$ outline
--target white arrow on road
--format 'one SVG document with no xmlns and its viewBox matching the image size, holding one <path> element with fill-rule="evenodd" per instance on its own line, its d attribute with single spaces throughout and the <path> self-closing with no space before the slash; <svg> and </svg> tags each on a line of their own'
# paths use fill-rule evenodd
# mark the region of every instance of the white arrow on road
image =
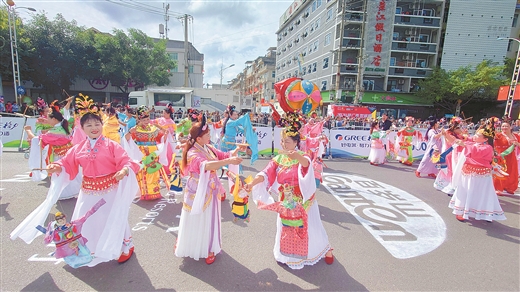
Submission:
<svg viewBox="0 0 520 292">
<path fill-rule="evenodd" d="M 27 182 L 31 181 L 31 179 L 28 174 L 23 174 L 21 175 L 14 175 L 14 177 L 15 178 L 7 179 L 0 180 L 0 182 Z"/>
</svg>

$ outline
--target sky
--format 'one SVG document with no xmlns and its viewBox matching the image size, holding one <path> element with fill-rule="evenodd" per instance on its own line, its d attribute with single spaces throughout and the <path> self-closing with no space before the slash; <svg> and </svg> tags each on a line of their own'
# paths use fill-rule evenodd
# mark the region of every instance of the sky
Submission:
<svg viewBox="0 0 520 292">
<path fill-rule="evenodd" d="M 223 84 L 237 76 L 245 67 L 245 62 L 254 60 L 258 57 L 266 55 L 268 47 L 276 47 L 276 32 L 279 27 L 279 19 L 294 0 L 247 0 L 237 1 L 215 0 L 168 0 L 161 1 L 149 0 L 15 0 L 16 7 L 30 7 L 36 9 L 38 13 L 44 12 L 49 19 L 54 19 L 59 12 L 68 21 L 76 20 L 78 26 L 93 27 L 102 32 L 111 32 L 115 29 L 127 30 L 129 28 L 139 29 L 151 37 L 159 38 L 159 24 L 165 24 L 163 3 L 170 4 L 169 12 L 170 16 L 168 24 L 168 39 L 184 41 L 184 28 L 178 17 L 186 14 L 191 15 L 193 19 L 189 27 L 189 40 L 200 53 L 204 54 L 204 83 L 215 84 L 220 83 L 220 69 L 236 64 L 223 71 Z M 33 12 L 18 8 L 17 12 L 22 19 L 28 20 Z M 152 13 L 146 10 L 158 11 Z"/>
</svg>

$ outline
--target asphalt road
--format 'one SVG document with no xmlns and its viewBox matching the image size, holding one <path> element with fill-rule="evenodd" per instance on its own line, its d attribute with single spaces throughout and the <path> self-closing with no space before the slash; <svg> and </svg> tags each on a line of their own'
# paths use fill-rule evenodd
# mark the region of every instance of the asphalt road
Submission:
<svg viewBox="0 0 520 292">
<path fill-rule="evenodd" d="M 329 266 L 323 261 L 299 270 L 292 270 L 275 262 L 272 251 L 274 243 L 276 213 L 257 209 L 251 204 L 251 223 L 233 223 L 229 199 L 222 206 L 223 252 L 217 256 L 215 263 L 208 267 L 203 260 L 197 261 L 174 257 L 173 250 L 181 210 L 180 197 L 171 197 L 152 202 L 138 202 L 131 207 L 129 221 L 134 230 L 135 255 L 126 263 L 109 262 L 90 268 L 85 267 L 74 269 L 48 255 L 54 250 L 43 243 L 42 236 L 29 245 L 20 240 L 10 241 L 9 234 L 30 212 L 42 202 L 49 186 L 48 181 L 36 182 L 29 181 L 27 161 L 21 153 L 5 151 L 1 157 L 0 190 L 1 255 L 0 290 L 5 291 L 145 291 L 159 290 L 192 291 L 288 291 L 299 290 L 350 291 L 519 291 L 520 233 L 520 196 L 499 197 L 502 207 L 506 213 L 507 220 L 493 223 L 472 220 L 462 223 L 456 220 L 447 206 L 450 198 L 434 189 L 430 178 L 416 178 L 412 168 L 394 162 L 378 167 L 370 166 L 367 161 L 338 159 L 326 161 L 325 182 L 317 193 L 322 221 L 334 250 L 335 262 Z M 58 202 L 52 213 L 58 210 L 71 215 L 76 199 Z M 247 161 L 244 168 L 246 175 L 258 172 L 267 164 L 268 159 L 261 159 L 252 168 Z"/>
</svg>

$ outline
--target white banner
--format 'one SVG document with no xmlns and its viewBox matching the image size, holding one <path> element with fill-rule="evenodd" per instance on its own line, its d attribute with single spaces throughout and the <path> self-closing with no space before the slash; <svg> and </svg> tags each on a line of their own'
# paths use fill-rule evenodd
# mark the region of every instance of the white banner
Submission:
<svg viewBox="0 0 520 292">
<path fill-rule="evenodd" d="M 330 130 L 330 138 L 332 157 L 335 158 L 356 158 L 369 157 L 371 142 L 369 131 L 363 130 Z M 413 158 L 420 159 L 424 154 L 425 149 L 426 151 L 427 142 L 422 141 L 419 148 L 416 147 L 415 142 L 413 148 Z M 391 143 L 391 145 L 394 145 L 397 137 L 396 132 L 391 132 L 387 137 Z M 424 137 L 426 131 L 424 128 L 419 130 Z"/>
<path fill-rule="evenodd" d="M 273 132 L 274 146 L 273 153 L 277 155 L 278 151 L 282 149 L 281 144 L 281 133 L 283 129 L 284 128 L 279 127 L 275 127 Z"/>
<path fill-rule="evenodd" d="M 35 130 L 36 118 L 28 118 L 26 123 L 26 118 L 20 117 L 14 117 L 0 116 L 0 138 L 4 147 L 20 147 L 20 140 L 23 130 L 24 125 L 30 125 L 34 133 Z M 24 141 L 22 147 L 27 148 L 28 144 L 26 140 L 27 136 L 24 134 Z"/>
</svg>

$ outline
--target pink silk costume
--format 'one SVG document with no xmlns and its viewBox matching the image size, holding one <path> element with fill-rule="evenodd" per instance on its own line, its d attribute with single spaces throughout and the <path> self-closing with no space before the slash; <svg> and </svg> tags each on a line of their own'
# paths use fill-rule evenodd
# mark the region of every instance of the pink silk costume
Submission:
<svg viewBox="0 0 520 292">
<path fill-rule="evenodd" d="M 175 151 L 173 144 L 173 140 L 174 142 L 176 140 L 175 135 L 177 127 L 174 121 L 170 118 L 167 118 L 161 117 L 151 121 L 151 124 L 156 125 L 162 129 L 168 131 L 168 138 L 171 139 L 168 144 L 167 152 L 168 164 L 165 168 L 166 174 L 169 175 L 171 174 L 172 170 L 170 166 L 172 166 L 172 160 L 174 160 L 174 156 L 173 155 Z"/>
<path fill-rule="evenodd" d="M 85 133 L 81 127 L 80 122 L 80 118 L 79 116 L 75 116 L 73 133 L 72 134 L 72 144 L 74 145 L 78 144 L 83 141 L 86 140 L 87 137 Z"/>
<path fill-rule="evenodd" d="M 209 145 L 204 147 L 197 143 L 187 152 L 187 164 L 185 167 L 184 172 L 187 177 L 186 187 L 183 189 L 184 193 L 184 199 L 179 226 L 179 230 L 175 247 L 175 255 L 178 257 L 190 257 L 196 260 L 200 258 L 207 258 L 210 253 L 218 254 L 221 250 L 221 196 L 226 192 L 214 170 L 210 171 L 204 171 L 205 163 L 225 159 L 230 157 L 231 153 L 221 151 Z"/>
<path fill-rule="evenodd" d="M 41 149 L 48 145 L 49 147 L 47 159 L 47 163 L 52 162 L 65 155 L 69 149 L 73 146 L 71 142 L 71 138 L 67 134 L 63 128 L 60 123 L 48 130 L 48 132 L 41 134 L 39 137 L 41 141 Z"/>
<path fill-rule="evenodd" d="M 328 142 L 327 138 L 326 140 L 321 139 L 322 131 L 323 131 L 324 121 L 320 121 L 313 125 L 307 124 L 303 127 L 301 132 L 302 138 L 304 137 L 306 138 L 301 141 L 300 145 L 302 148 L 301 150 L 307 153 L 310 157 L 313 164 L 315 179 L 320 182 L 322 182 L 323 164 L 322 158 L 317 156 L 319 149 L 320 143 L 324 143 L 326 145 Z"/>
</svg>

